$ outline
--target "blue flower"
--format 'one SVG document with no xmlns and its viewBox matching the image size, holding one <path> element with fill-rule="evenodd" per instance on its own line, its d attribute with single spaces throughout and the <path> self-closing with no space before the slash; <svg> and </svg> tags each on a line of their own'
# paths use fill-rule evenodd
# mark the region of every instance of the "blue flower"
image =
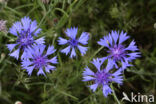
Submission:
<svg viewBox="0 0 156 104">
<path fill-rule="evenodd" d="M 26 58 L 21 62 L 22 64 L 23 69 L 27 69 L 26 70 L 28 73 L 28 75 L 31 75 L 33 70 L 35 69 L 35 70 L 39 69 L 38 73 L 37 74 L 37 75 L 41 75 L 40 74 L 45 76 L 45 75 L 44 71 L 48 73 L 50 73 L 50 70 L 55 70 L 56 68 L 57 67 L 53 66 L 53 64 L 57 64 L 58 63 L 57 60 L 57 56 L 54 57 L 50 59 L 48 59 L 50 56 L 51 55 L 56 51 L 54 48 L 54 46 L 49 46 L 46 53 L 44 55 L 44 51 L 46 46 L 44 45 L 35 45 L 32 47 L 27 48 L 25 54 L 26 52 Z"/>
<path fill-rule="evenodd" d="M 15 22 L 13 25 L 9 30 L 10 33 L 17 37 L 16 43 L 14 44 L 7 44 L 7 46 L 10 52 L 13 52 L 9 54 L 11 55 L 9 56 L 15 57 L 17 60 L 19 57 L 20 51 L 26 52 L 25 51 L 25 49 L 28 47 L 32 46 L 34 44 L 42 44 L 44 43 L 44 39 L 43 37 L 36 40 L 33 37 L 40 33 L 41 29 L 39 27 L 38 29 L 37 22 L 34 20 L 33 22 L 29 17 L 25 17 L 20 20 L 22 21 Z M 13 50 L 16 46 L 16 50 L 14 52 Z M 26 57 L 22 55 L 21 58 L 22 58 Z"/>
<path fill-rule="evenodd" d="M 106 98 L 108 95 L 109 93 L 110 95 L 112 91 L 113 90 L 109 87 L 112 82 L 119 83 L 117 84 L 122 84 L 123 78 L 123 76 L 121 76 L 122 72 L 121 68 L 114 72 L 113 70 L 114 73 L 111 73 L 114 65 L 112 60 L 110 59 L 108 59 L 108 62 L 106 68 L 102 68 L 102 65 L 104 61 L 102 62 L 101 63 L 100 59 L 96 58 L 98 59 L 93 59 L 93 60 L 92 64 L 96 67 L 97 71 L 97 72 L 90 71 L 92 70 L 87 67 L 86 67 L 84 72 L 83 70 L 83 81 L 92 81 L 93 83 L 93 84 L 89 86 L 91 90 L 93 90 L 94 93 L 99 85 L 99 87 L 102 87 L 103 93 L 103 94 Z"/>
<path fill-rule="evenodd" d="M 60 36 L 58 41 L 59 45 L 68 45 L 68 47 L 64 48 L 66 49 L 61 50 L 61 52 L 66 54 L 66 55 L 70 54 L 70 58 L 76 57 L 76 48 L 78 48 L 82 56 L 85 54 L 86 54 L 87 49 L 88 48 L 83 46 L 83 45 L 87 45 L 88 44 L 89 34 L 86 32 L 82 32 L 81 36 L 79 36 L 81 37 L 77 39 L 76 37 L 78 29 L 79 28 L 74 28 L 76 27 L 68 29 L 65 31 L 66 35 L 70 38 L 68 40 L 61 37 Z M 71 51 L 71 55 L 70 53 Z"/>
<path fill-rule="evenodd" d="M 107 56 L 108 60 L 109 58 L 113 59 L 113 60 L 115 63 L 116 68 L 118 67 L 117 63 L 121 62 L 122 64 L 122 68 L 123 70 L 127 68 L 128 66 L 132 66 L 128 63 L 135 59 L 139 57 L 140 57 L 140 52 L 135 52 L 139 50 L 135 44 L 135 41 L 134 40 L 132 41 L 131 42 L 127 48 L 125 45 L 121 44 L 129 38 L 130 37 L 126 35 L 128 34 L 123 32 L 123 31 L 119 34 L 118 32 L 114 31 L 112 31 L 109 35 L 105 36 L 101 39 L 100 40 L 99 42 L 98 40 L 98 44 L 104 46 L 108 49 L 107 52 L 109 55 Z M 101 58 L 102 60 L 106 58 Z"/>
</svg>

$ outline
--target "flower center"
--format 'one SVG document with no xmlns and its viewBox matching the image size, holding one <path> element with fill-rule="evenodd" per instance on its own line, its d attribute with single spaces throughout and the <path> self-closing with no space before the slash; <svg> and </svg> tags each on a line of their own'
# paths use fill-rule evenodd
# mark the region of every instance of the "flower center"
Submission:
<svg viewBox="0 0 156 104">
<path fill-rule="evenodd" d="M 25 38 L 22 38 L 21 41 L 21 43 L 25 44 L 29 42 L 29 39 Z"/>
<path fill-rule="evenodd" d="M 98 71 L 95 75 L 96 77 L 96 82 L 99 84 L 103 84 L 101 85 L 106 84 L 110 81 L 110 78 L 111 74 L 107 73 L 106 73 L 103 71 L 99 72 Z"/>
<path fill-rule="evenodd" d="M 41 56 L 37 56 L 34 60 L 34 64 L 36 68 L 38 68 L 42 67 L 46 65 L 46 57 Z"/>
<path fill-rule="evenodd" d="M 120 50 L 119 49 L 115 49 L 113 52 L 114 55 L 119 55 L 120 54 Z"/>
<path fill-rule="evenodd" d="M 78 42 L 76 39 L 71 39 L 67 42 L 73 47 L 77 46 Z"/>
<path fill-rule="evenodd" d="M 110 51 L 109 51 L 112 57 L 116 60 L 121 60 L 121 59 L 125 54 L 124 46 L 120 45 L 117 46 L 116 44 L 113 48 L 110 48 Z"/>
<path fill-rule="evenodd" d="M 33 41 L 33 37 L 31 35 L 27 35 L 27 32 L 24 32 L 24 30 L 18 38 L 17 41 L 19 44 L 23 49 L 27 47 L 28 46 L 32 45 L 34 40 Z"/>
</svg>

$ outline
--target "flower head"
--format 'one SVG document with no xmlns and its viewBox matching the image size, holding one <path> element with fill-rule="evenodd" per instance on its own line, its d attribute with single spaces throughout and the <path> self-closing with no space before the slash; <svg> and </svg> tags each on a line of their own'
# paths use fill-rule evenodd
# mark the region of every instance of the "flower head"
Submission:
<svg viewBox="0 0 156 104">
<path fill-rule="evenodd" d="M 135 41 L 134 40 L 130 43 L 128 47 L 124 46 L 126 45 L 121 44 L 129 38 L 130 37 L 126 35 L 128 34 L 123 32 L 123 31 L 119 34 L 118 32 L 114 31 L 112 31 L 108 36 L 104 36 L 102 40 L 101 38 L 99 42 L 98 40 L 98 44 L 104 46 L 108 48 L 107 53 L 109 54 L 107 58 L 109 58 L 113 59 L 113 60 L 116 64 L 115 63 L 116 67 L 118 67 L 117 63 L 120 62 L 122 63 L 122 69 L 124 69 L 128 66 L 132 66 L 128 63 L 130 62 L 138 57 L 140 57 L 140 52 L 135 52 L 139 50 L 135 44 Z"/>
<path fill-rule="evenodd" d="M 87 45 L 88 44 L 89 34 L 86 32 L 82 32 L 81 36 L 78 38 L 76 38 L 77 34 L 78 28 L 74 28 L 76 27 L 68 29 L 65 31 L 66 35 L 70 38 L 69 39 L 65 39 L 61 37 L 60 36 L 58 41 L 60 46 L 61 45 L 68 45 L 68 47 L 64 48 L 66 49 L 61 50 L 61 52 L 66 54 L 66 55 L 70 53 L 71 51 L 70 58 L 76 57 L 76 49 L 78 49 L 83 57 L 84 53 L 85 55 L 87 50 L 87 47 L 82 46 L 84 45 Z"/>
<path fill-rule="evenodd" d="M 93 60 L 92 64 L 96 67 L 97 71 L 97 72 L 90 71 L 92 70 L 90 69 L 87 67 L 86 67 L 84 72 L 83 73 L 83 81 L 93 81 L 94 84 L 89 86 L 91 90 L 92 88 L 93 92 L 97 89 L 98 85 L 100 87 L 102 87 L 103 93 L 104 96 L 107 97 L 109 93 L 110 95 L 112 91 L 112 89 L 108 86 L 113 82 L 115 82 L 119 84 L 122 84 L 123 78 L 123 76 L 121 76 L 122 72 L 121 68 L 120 70 L 119 68 L 116 72 L 112 73 L 111 74 L 114 65 L 112 60 L 110 59 L 108 59 L 108 62 L 106 68 L 102 69 L 101 68 L 103 63 L 99 60 L 101 59 L 96 58 L 98 59 L 93 59 Z"/>
<path fill-rule="evenodd" d="M 2 20 L 0 20 L 0 31 L 7 32 L 6 25 L 6 21 Z"/>
<path fill-rule="evenodd" d="M 28 47 L 32 46 L 34 44 L 42 44 L 44 43 L 44 39 L 43 37 L 36 40 L 35 41 L 34 36 L 38 36 L 36 35 L 39 34 L 41 30 L 42 29 L 38 28 L 37 23 L 35 20 L 33 22 L 29 17 L 25 17 L 20 20 L 22 21 L 15 22 L 11 28 L 10 28 L 9 32 L 15 36 L 17 37 L 16 43 L 12 44 L 8 44 L 7 46 L 9 50 L 9 51 L 13 53 L 11 53 L 10 56 L 12 56 L 16 58 L 17 60 L 19 57 L 19 55 L 20 51 L 26 52 L 25 51 L 25 49 Z M 11 51 L 14 51 L 12 50 L 16 47 L 18 48 L 13 52 Z M 22 58 L 26 57 L 22 55 L 21 58 Z"/>
<path fill-rule="evenodd" d="M 44 55 L 44 51 L 46 46 L 44 45 L 35 45 L 32 47 L 27 48 L 25 54 L 26 54 L 26 58 L 23 60 L 22 61 L 22 65 L 23 69 L 26 69 L 28 73 L 28 75 L 31 75 L 33 70 L 35 69 L 36 70 L 40 69 L 39 70 L 37 74 L 37 75 L 41 75 L 40 74 L 45 76 L 45 75 L 44 71 L 48 73 L 50 73 L 50 70 L 54 70 L 57 68 L 51 64 L 57 64 L 58 62 L 57 63 L 57 58 L 56 56 L 50 59 L 47 58 L 51 56 L 49 55 L 52 55 L 56 50 L 55 51 L 54 46 L 49 46 L 46 53 Z"/>
</svg>

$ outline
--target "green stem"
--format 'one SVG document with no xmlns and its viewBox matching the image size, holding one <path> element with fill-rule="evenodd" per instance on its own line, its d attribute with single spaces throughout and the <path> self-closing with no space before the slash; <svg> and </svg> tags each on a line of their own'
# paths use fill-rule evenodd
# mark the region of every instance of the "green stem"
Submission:
<svg viewBox="0 0 156 104">
<path fill-rule="evenodd" d="M 57 8 L 53 9 L 61 12 L 65 15 L 67 16 L 65 17 L 69 17 L 69 16 L 64 10 L 59 8 Z"/>
<path fill-rule="evenodd" d="M 33 6 L 33 3 L 29 3 L 31 4 L 27 4 L 19 6 L 15 8 L 16 10 L 19 9 L 31 6 Z"/>
<path fill-rule="evenodd" d="M 90 57 L 89 62 L 98 52 L 99 54 L 99 50 L 100 52 L 104 47 L 103 46 L 101 47 Z"/>
<path fill-rule="evenodd" d="M 45 13 L 47 14 L 43 16 L 40 22 L 38 27 L 40 27 L 40 26 L 43 22 L 47 15 L 51 12 L 52 8 L 50 9 L 49 9 L 47 13 Z"/>
<path fill-rule="evenodd" d="M 113 96 L 115 100 L 116 100 L 118 104 L 120 104 L 120 102 L 117 97 L 113 88 L 112 83 L 111 85 L 111 89 L 113 90 L 112 93 L 113 91 Z"/>
<path fill-rule="evenodd" d="M 140 71 L 128 70 L 126 71 L 134 73 L 136 73 L 134 74 L 141 75 L 154 76 L 156 76 L 156 73 L 151 73 L 147 72 L 145 73 Z"/>
<path fill-rule="evenodd" d="M 61 67 L 62 65 L 62 60 L 59 53 L 58 53 L 57 57 L 58 55 L 58 59 L 59 61 Z"/>
<path fill-rule="evenodd" d="M 22 15 L 22 14 L 14 9 L 11 8 L 7 6 L 5 6 L 5 9 L 7 9 L 21 17 Z"/>
</svg>

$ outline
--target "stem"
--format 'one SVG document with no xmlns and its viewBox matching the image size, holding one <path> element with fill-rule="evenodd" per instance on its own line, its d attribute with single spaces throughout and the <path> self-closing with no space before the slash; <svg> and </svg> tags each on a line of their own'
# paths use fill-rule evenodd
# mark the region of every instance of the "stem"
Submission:
<svg viewBox="0 0 156 104">
<path fill-rule="evenodd" d="M 156 73 L 150 73 L 148 72 L 144 73 L 140 71 L 128 70 L 126 71 L 134 73 L 136 73 L 134 74 L 141 75 L 154 76 L 156 76 Z"/>
<path fill-rule="evenodd" d="M 61 67 L 62 65 L 62 60 L 59 53 L 58 53 L 57 57 L 58 55 L 58 59 L 59 61 Z"/>
<path fill-rule="evenodd" d="M 5 6 L 5 9 L 7 9 L 21 17 L 22 15 L 22 14 L 14 9 L 11 8 L 7 6 Z"/>
<path fill-rule="evenodd" d="M 117 97 L 113 88 L 112 83 L 111 85 L 111 89 L 113 90 L 112 93 L 113 91 L 113 96 L 115 100 L 116 100 L 118 104 L 120 104 L 120 102 Z"/>
<path fill-rule="evenodd" d="M 50 8 L 47 13 L 43 16 L 40 22 L 38 27 L 40 27 L 40 26 L 43 22 L 46 17 L 51 11 L 52 8 Z"/>
<path fill-rule="evenodd" d="M 99 50 L 100 52 L 104 47 L 103 46 L 101 47 L 90 57 L 89 62 L 98 52 L 99 54 Z"/>
<path fill-rule="evenodd" d="M 27 4 L 20 6 L 19 6 L 15 8 L 16 10 L 19 9 L 31 6 L 33 6 L 33 3 L 29 3 L 31 4 Z"/>
</svg>

